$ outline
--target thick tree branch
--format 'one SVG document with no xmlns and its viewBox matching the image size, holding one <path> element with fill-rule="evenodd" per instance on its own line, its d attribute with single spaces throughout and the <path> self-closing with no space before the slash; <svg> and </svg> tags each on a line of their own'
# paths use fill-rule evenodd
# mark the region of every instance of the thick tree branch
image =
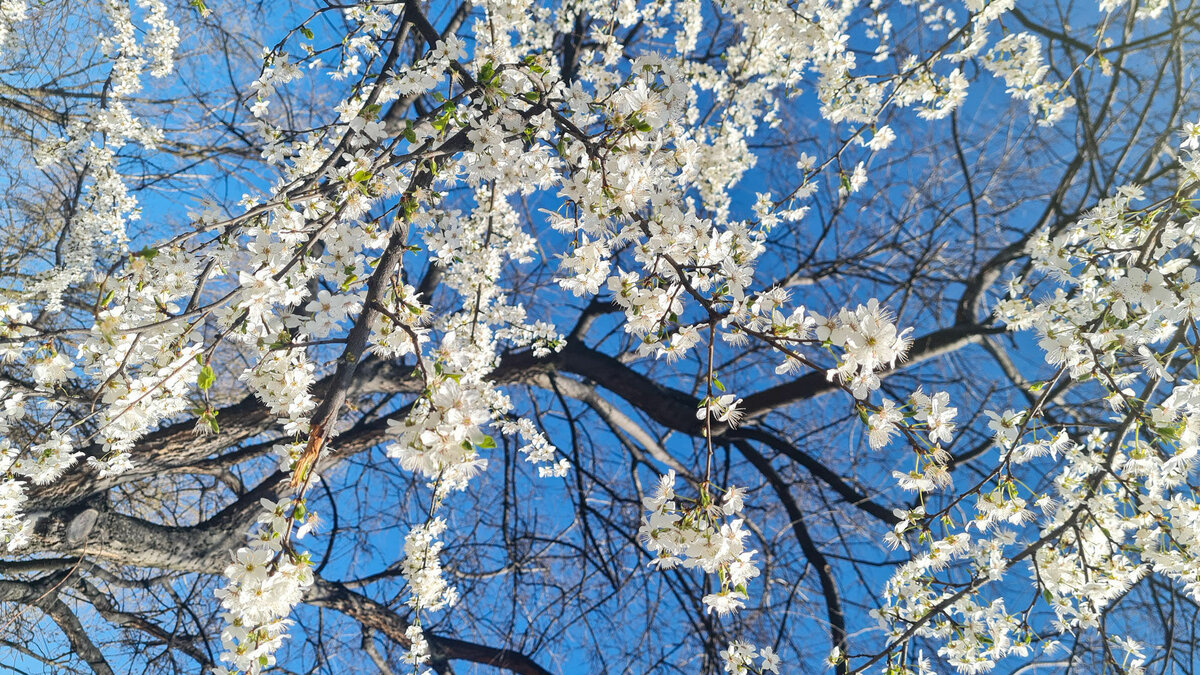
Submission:
<svg viewBox="0 0 1200 675">
<path fill-rule="evenodd" d="M 356 620 L 366 629 L 379 631 L 402 646 L 408 647 L 409 641 L 405 633 L 410 624 L 393 610 L 338 583 L 317 578 L 306 594 L 305 602 L 312 605 L 335 610 Z M 539 665 L 526 655 L 509 649 L 497 648 L 457 639 L 433 635 L 427 635 L 434 660 L 462 660 L 503 669 L 521 675 L 551 675 L 549 671 Z"/>
</svg>

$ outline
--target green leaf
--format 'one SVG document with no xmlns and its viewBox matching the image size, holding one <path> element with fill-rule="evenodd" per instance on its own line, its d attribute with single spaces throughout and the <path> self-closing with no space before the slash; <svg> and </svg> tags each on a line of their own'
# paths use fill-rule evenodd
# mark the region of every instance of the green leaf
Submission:
<svg viewBox="0 0 1200 675">
<path fill-rule="evenodd" d="M 206 363 L 202 368 L 197 378 L 197 384 L 201 391 L 206 391 L 210 389 L 215 382 L 215 374 L 211 366 Z"/>
<path fill-rule="evenodd" d="M 306 38 L 310 40 L 314 38 L 314 33 L 310 29 L 305 26 L 300 26 L 299 29 L 302 35 Z"/>
<path fill-rule="evenodd" d="M 529 54 L 523 58 L 523 63 L 530 68 L 531 71 L 537 73 L 544 73 L 546 69 L 537 64 L 535 55 Z"/>
<path fill-rule="evenodd" d="M 485 435 L 483 439 L 477 444 L 479 448 L 486 449 L 492 449 L 498 447 L 493 437 Z"/>
</svg>

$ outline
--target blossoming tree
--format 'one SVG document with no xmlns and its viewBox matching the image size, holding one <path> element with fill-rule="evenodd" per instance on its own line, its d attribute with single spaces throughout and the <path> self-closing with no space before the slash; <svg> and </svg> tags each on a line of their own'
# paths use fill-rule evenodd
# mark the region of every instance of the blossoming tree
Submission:
<svg viewBox="0 0 1200 675">
<path fill-rule="evenodd" d="M 1192 672 L 1200 642 L 1190 627 L 1200 601 L 1200 327 L 1199 101 L 1193 85 L 1200 7 L 1186 2 L 1105 0 L 1090 6 L 1002 0 L 739 0 L 222 3 L 110 0 L 94 3 L 0 1 L 5 221 L 0 268 L 0 646 L 4 662 L 26 672 L 487 672 L 1010 672 L 1035 667 L 1084 672 Z"/>
</svg>

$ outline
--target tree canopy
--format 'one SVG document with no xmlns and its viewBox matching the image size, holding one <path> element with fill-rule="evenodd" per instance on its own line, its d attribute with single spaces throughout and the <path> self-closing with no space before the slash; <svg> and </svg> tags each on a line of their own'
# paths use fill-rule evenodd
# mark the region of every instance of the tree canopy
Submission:
<svg viewBox="0 0 1200 675">
<path fill-rule="evenodd" d="M 0 2 L 0 570 L 0 664 L 16 672 L 293 673 L 934 673 L 1035 672 L 1192 673 L 1200 662 L 1200 325 L 1200 87 L 1200 5 L 1186 1 L 844 0 L 382 0 L 378 2 L 170 0 Z"/>
</svg>

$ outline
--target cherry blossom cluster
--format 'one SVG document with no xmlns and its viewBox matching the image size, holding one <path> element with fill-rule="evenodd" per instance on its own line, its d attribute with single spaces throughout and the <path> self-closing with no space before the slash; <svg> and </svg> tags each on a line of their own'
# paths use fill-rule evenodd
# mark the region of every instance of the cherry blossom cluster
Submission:
<svg viewBox="0 0 1200 675">
<path fill-rule="evenodd" d="M 435 516 L 426 523 L 413 527 L 405 538 L 402 571 L 411 595 L 407 603 L 417 611 L 434 611 L 447 607 L 451 607 L 457 602 L 458 596 L 454 587 L 448 585 L 443 575 L 439 557 L 442 544 L 438 539 L 446 530 L 445 520 Z"/>
<path fill-rule="evenodd" d="M 1064 83 L 1050 83 L 1045 81 L 1049 66 L 1045 64 L 1041 52 L 1041 41 L 1030 33 L 1014 33 L 1005 36 L 994 45 L 983 60 L 984 65 L 1006 83 L 1008 93 L 1018 100 L 1028 100 L 1031 114 L 1039 118 L 1039 124 L 1049 125 L 1059 121 L 1069 108 L 1074 106 L 1074 98 L 1063 93 Z"/>
<path fill-rule="evenodd" d="M 726 649 L 720 651 L 718 655 L 722 660 L 724 665 L 724 671 L 733 675 L 748 675 L 752 673 L 758 675 L 765 673 L 779 673 L 780 659 L 771 647 L 766 646 L 759 650 L 753 645 L 740 641 L 734 641 L 729 643 Z"/>
<path fill-rule="evenodd" d="M 4 476 L 0 481 L 0 543 L 9 551 L 21 548 L 27 540 L 31 525 L 23 517 L 22 508 L 27 498 L 24 487 L 25 481 L 12 470 L 22 460 L 23 448 L 13 440 L 11 432 L 14 425 L 26 417 L 26 393 L 15 389 L 9 382 L 0 382 L 0 472 Z M 6 303 L 0 307 L 3 313 L 0 333 L 9 336 L 19 336 L 22 331 L 7 322 L 14 321 L 26 323 L 30 318 L 15 305 Z M 51 463 L 57 468 L 63 463 L 57 459 Z"/>
<path fill-rule="evenodd" d="M 686 500 L 677 496 L 674 490 L 676 477 L 673 470 L 660 478 L 653 495 L 643 499 L 643 507 L 650 513 L 643 520 L 638 536 L 654 557 L 650 564 L 663 570 L 676 567 L 699 568 L 709 574 L 717 574 L 720 579 L 720 590 L 704 596 L 703 602 L 709 612 L 725 615 L 742 608 L 748 597 L 745 585 L 760 573 L 753 557 L 756 552 L 745 550 L 744 541 L 749 534 L 743 527 L 743 518 L 727 519 L 740 513 L 744 507 L 742 488 L 729 487 L 720 502 L 714 501 L 706 485 L 701 486 L 697 500 Z"/>
<path fill-rule="evenodd" d="M 495 442 L 483 432 L 482 426 L 491 421 L 491 411 L 479 389 L 448 377 L 437 382 L 431 395 L 421 399 L 403 422 L 389 421 L 389 428 L 400 438 L 388 448 L 389 455 L 398 459 L 402 468 L 439 483 L 439 496 L 452 489 L 465 489 L 468 480 L 487 467 L 487 460 L 478 456 L 477 448 L 485 446 L 494 447 Z"/>
<path fill-rule="evenodd" d="M 913 329 L 898 330 L 889 312 L 873 298 L 866 306 L 860 305 L 854 310 L 843 309 L 836 316 L 826 317 L 813 314 L 811 318 L 815 337 L 841 351 L 839 362 L 828 374 L 831 379 L 836 377 L 848 387 L 856 398 L 863 399 L 871 392 L 878 389 L 880 382 L 876 372 L 885 368 L 892 368 L 906 353 L 911 343 L 909 336 Z"/>
<path fill-rule="evenodd" d="M 261 512 L 249 543 L 232 553 L 233 561 L 223 572 L 228 584 L 214 591 L 225 611 L 223 617 L 227 624 L 220 635 L 224 651 L 220 658 L 234 669 L 217 667 L 217 674 L 243 673 L 255 675 L 275 664 L 274 653 L 282 643 L 291 620 L 287 617 L 314 581 L 307 554 L 297 554 L 288 543 L 296 521 L 305 522 L 296 532 L 297 538 L 302 538 L 314 521 L 305 510 L 303 501 L 282 500 L 275 502 L 263 499 Z"/>
<path fill-rule="evenodd" d="M 7 51 L 8 45 L 12 38 L 14 24 L 24 20 L 28 9 L 27 1 L 22 0 L 6 0 L 0 3 L 0 53 Z"/>
<path fill-rule="evenodd" d="M 915 468 L 907 472 L 893 471 L 892 475 L 903 489 L 924 493 L 949 486 L 952 480 L 947 464 L 951 457 L 941 444 L 949 444 L 953 438 L 957 408 L 949 405 L 949 395 L 945 392 L 938 392 L 931 396 L 917 389 L 904 407 L 897 407 L 893 401 L 884 398 L 878 406 L 863 404 L 859 409 L 866 422 L 869 444 L 874 450 L 888 445 L 896 434 L 902 434 L 912 447 L 917 455 Z"/>
</svg>

